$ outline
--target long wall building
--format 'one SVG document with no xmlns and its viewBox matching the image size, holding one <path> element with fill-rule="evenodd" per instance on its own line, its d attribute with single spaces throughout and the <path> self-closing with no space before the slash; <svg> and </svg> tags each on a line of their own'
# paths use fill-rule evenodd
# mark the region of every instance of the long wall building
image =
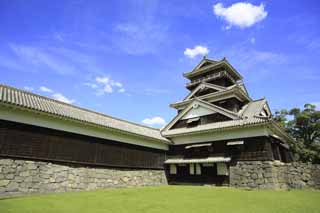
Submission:
<svg viewBox="0 0 320 213">
<path fill-rule="evenodd" d="M 29 185 L 22 187 L 20 183 L 25 183 L 19 173 L 25 172 L 23 165 L 35 163 L 35 176 L 42 171 L 42 166 L 63 165 L 65 170 L 70 167 L 66 177 L 61 182 L 53 180 L 54 190 L 46 189 L 42 191 L 59 191 L 61 185 L 64 191 L 71 189 L 89 189 L 117 185 L 121 186 L 130 185 L 146 185 L 163 184 L 168 182 L 173 184 L 188 183 L 226 185 L 230 184 L 230 168 L 242 161 L 274 161 L 291 162 L 292 160 L 288 143 L 293 140 L 284 130 L 273 121 L 271 112 L 266 99 L 252 100 L 242 81 L 242 76 L 224 59 L 217 61 L 204 58 L 194 69 L 183 75 L 191 81 L 185 86 L 191 92 L 181 101 L 171 104 L 177 111 L 177 115 L 161 130 L 140 125 L 112 117 L 4 85 L 0 85 L 0 165 L 4 174 L 10 174 L 0 176 L 0 192 L 26 192 L 41 191 L 41 186 L 50 187 L 50 181 L 38 179 L 39 188 L 33 188 L 32 181 Z M 69 178 L 69 174 L 77 173 L 81 178 L 82 172 L 74 172 L 75 168 L 98 169 L 103 177 L 98 181 L 95 177 L 87 178 L 85 187 L 82 180 Z M 121 171 L 116 175 L 109 176 L 109 172 Z M 91 179 L 95 184 L 90 183 Z"/>
</svg>

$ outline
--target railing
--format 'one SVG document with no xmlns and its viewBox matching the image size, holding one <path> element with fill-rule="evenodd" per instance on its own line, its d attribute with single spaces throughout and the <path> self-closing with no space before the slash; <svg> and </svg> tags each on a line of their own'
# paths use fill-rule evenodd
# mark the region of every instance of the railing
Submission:
<svg viewBox="0 0 320 213">
<path fill-rule="evenodd" d="M 187 87 L 190 87 L 198 84 L 202 82 L 205 82 L 216 79 L 223 77 L 227 77 L 229 79 L 234 83 L 235 83 L 235 80 L 231 77 L 232 76 L 228 74 L 227 71 L 219 71 L 221 72 L 214 73 L 198 79 L 194 80 L 191 82 L 186 84 Z"/>
</svg>

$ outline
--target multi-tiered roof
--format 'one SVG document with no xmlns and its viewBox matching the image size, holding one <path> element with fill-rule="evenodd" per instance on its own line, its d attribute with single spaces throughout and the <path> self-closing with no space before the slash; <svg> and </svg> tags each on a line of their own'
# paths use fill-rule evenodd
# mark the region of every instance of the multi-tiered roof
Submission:
<svg viewBox="0 0 320 213">
<path fill-rule="evenodd" d="M 163 128 L 161 132 L 163 136 L 171 138 L 183 135 L 197 134 L 200 132 L 209 132 L 229 128 L 237 128 L 247 126 L 252 126 L 260 124 L 267 125 L 276 125 L 271 118 L 272 114 L 265 98 L 257 100 L 252 100 L 249 95 L 242 81 L 242 77 L 225 58 L 217 61 L 204 58 L 192 71 L 182 74 L 191 81 L 186 84 L 186 88 L 191 92 L 181 101 L 176 102 L 170 105 L 172 107 L 178 110 L 178 113 L 167 126 Z M 288 137 L 284 132 L 277 127 L 281 135 Z"/>
</svg>

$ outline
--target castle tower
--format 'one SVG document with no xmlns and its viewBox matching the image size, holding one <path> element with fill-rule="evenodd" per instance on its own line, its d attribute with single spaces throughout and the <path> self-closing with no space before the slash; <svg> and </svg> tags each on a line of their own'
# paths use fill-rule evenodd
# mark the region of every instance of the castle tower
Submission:
<svg viewBox="0 0 320 213">
<path fill-rule="evenodd" d="M 169 181 L 200 182 L 213 182 L 216 184 L 227 184 L 229 180 L 229 167 L 231 163 L 235 163 L 246 160 L 275 160 L 290 161 L 291 158 L 285 141 L 292 140 L 287 134 L 272 121 L 272 115 L 267 102 L 264 98 L 257 100 L 252 100 L 248 93 L 242 80 L 243 78 L 229 62 L 224 58 L 221 60 L 211 60 L 204 57 L 198 65 L 191 71 L 182 75 L 191 81 L 186 84 L 186 88 L 191 92 L 182 100 L 169 105 L 177 110 L 177 115 L 161 130 L 161 134 L 171 140 L 173 144 L 170 148 L 166 162 L 169 177 Z"/>
</svg>

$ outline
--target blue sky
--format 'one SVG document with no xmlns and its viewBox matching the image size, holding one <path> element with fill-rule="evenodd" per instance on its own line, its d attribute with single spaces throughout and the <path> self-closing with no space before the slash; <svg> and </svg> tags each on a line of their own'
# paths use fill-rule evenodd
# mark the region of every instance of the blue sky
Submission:
<svg viewBox="0 0 320 213">
<path fill-rule="evenodd" d="M 83 1 L 79 0 L 69 1 L 30 1 L 0 0 L 0 63 L 1 83 L 28 90 L 33 92 L 134 122 L 145 123 L 158 127 L 169 121 L 177 113 L 167 105 L 183 98 L 188 92 L 184 87 L 187 80 L 182 77 L 182 73 L 192 70 L 206 53 L 211 59 L 220 59 L 224 57 L 244 76 L 244 81 L 252 98 L 266 97 L 272 110 L 284 108 L 301 107 L 305 103 L 314 103 L 320 105 L 320 5 L 319 1 L 279 1 L 248 1 L 244 4 L 240 1 L 188 1 L 184 0 L 172 1 Z"/>
</svg>

